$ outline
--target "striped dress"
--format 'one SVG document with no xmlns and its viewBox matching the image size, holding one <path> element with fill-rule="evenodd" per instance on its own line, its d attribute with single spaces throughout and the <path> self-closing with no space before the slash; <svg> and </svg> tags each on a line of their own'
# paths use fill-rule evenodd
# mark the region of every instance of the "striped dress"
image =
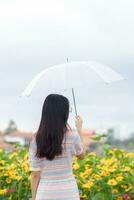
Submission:
<svg viewBox="0 0 134 200">
<path fill-rule="evenodd" d="M 50 161 L 45 158 L 39 159 L 35 157 L 36 147 L 35 136 L 32 137 L 29 148 L 29 158 L 28 160 L 30 168 L 30 171 L 41 171 L 41 176 L 36 195 L 36 200 L 80 200 L 78 186 L 72 171 L 72 157 L 78 155 L 79 155 L 83 152 L 83 148 L 81 139 L 78 133 L 74 131 L 67 131 L 63 140 L 63 151 L 62 155 L 56 156 L 54 160 Z"/>
</svg>

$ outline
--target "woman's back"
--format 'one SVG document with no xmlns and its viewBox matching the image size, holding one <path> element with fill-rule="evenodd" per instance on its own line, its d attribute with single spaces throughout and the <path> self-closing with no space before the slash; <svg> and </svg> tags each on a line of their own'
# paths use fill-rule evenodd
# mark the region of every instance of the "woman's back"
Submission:
<svg viewBox="0 0 134 200">
<path fill-rule="evenodd" d="M 50 161 L 45 158 L 37 159 L 35 155 L 37 146 L 36 147 L 35 134 L 30 144 L 29 153 L 29 160 L 30 170 L 33 171 L 41 171 L 40 180 L 36 197 L 36 200 L 46 200 L 51 199 L 58 200 L 62 199 L 73 200 L 79 200 L 79 193 L 77 184 L 72 171 L 72 157 L 75 155 L 79 155 L 83 152 L 83 148 L 80 137 L 77 132 L 73 131 L 67 131 L 63 140 L 63 150 L 62 155 L 57 156 L 56 155 L 54 159 Z"/>
<path fill-rule="evenodd" d="M 80 137 L 77 132 L 73 131 L 67 131 L 64 137 L 62 147 L 63 145 L 63 151 L 61 155 L 55 156 L 56 157 L 52 160 L 51 161 L 46 159 L 46 158 L 37 159 L 35 156 L 37 145 L 36 147 L 35 134 L 34 137 L 32 139 L 29 150 L 29 160 L 30 170 L 41 170 L 41 178 L 54 179 L 62 179 L 73 176 L 72 175 L 72 157 L 75 155 L 79 155 L 81 154 L 83 150 L 82 145 L 80 138 Z"/>
</svg>

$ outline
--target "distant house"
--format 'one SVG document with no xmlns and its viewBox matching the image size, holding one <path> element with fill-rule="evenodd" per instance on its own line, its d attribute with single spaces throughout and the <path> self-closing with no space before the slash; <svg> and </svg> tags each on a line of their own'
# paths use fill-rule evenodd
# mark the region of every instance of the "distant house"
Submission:
<svg viewBox="0 0 134 200">
<path fill-rule="evenodd" d="M 18 143 L 25 146 L 28 146 L 33 135 L 33 133 L 29 132 L 15 131 L 7 135 L 2 135 L 0 140 L 0 148 L 12 150 L 13 149 L 13 145 L 12 144 Z M 95 136 L 95 131 L 93 130 L 87 129 L 83 129 L 82 136 L 83 134 L 83 141 L 86 147 L 88 148 L 91 143 L 93 142 L 91 138 L 94 134 Z"/>
<path fill-rule="evenodd" d="M 22 145 L 28 146 L 30 141 L 33 134 L 34 133 L 29 132 L 15 131 L 11 133 L 7 135 L 6 134 L 4 138 L 6 142 L 11 143 L 18 143 Z"/>
</svg>

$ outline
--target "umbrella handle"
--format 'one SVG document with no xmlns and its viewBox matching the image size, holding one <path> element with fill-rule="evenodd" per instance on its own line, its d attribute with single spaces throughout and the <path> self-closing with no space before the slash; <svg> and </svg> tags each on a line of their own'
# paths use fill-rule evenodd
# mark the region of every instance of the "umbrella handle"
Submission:
<svg viewBox="0 0 134 200">
<path fill-rule="evenodd" d="M 72 87 L 72 92 L 74 105 L 75 111 L 75 115 L 77 118 L 77 111 L 75 98 L 74 89 Z M 67 57 L 67 62 L 68 64 L 69 60 Z"/>
<path fill-rule="evenodd" d="M 74 89 L 72 87 L 72 92 L 74 105 L 75 111 L 75 115 L 77 118 L 77 111 L 75 98 Z"/>
</svg>

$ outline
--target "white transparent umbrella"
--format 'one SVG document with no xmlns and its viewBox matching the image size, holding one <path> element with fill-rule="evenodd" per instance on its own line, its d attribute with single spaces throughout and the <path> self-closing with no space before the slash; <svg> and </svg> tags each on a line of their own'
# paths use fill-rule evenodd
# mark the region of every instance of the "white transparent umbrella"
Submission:
<svg viewBox="0 0 134 200">
<path fill-rule="evenodd" d="M 24 90 L 21 95 L 21 97 L 30 96 L 36 86 L 40 80 L 41 79 L 42 80 L 43 88 L 44 91 L 46 96 L 51 93 L 59 93 L 57 92 L 63 93 L 63 95 L 66 90 L 72 90 L 73 100 L 74 101 L 75 113 L 77 116 L 77 112 L 75 98 L 74 90 L 75 88 L 79 88 L 80 90 L 86 87 L 87 87 L 95 82 L 97 82 L 100 84 L 101 81 L 107 84 L 117 81 L 124 80 L 124 77 L 109 67 L 97 62 L 91 61 L 87 61 L 89 62 L 68 62 L 64 64 L 55 65 L 51 67 L 45 69 L 36 75 L 27 86 Z"/>
</svg>

